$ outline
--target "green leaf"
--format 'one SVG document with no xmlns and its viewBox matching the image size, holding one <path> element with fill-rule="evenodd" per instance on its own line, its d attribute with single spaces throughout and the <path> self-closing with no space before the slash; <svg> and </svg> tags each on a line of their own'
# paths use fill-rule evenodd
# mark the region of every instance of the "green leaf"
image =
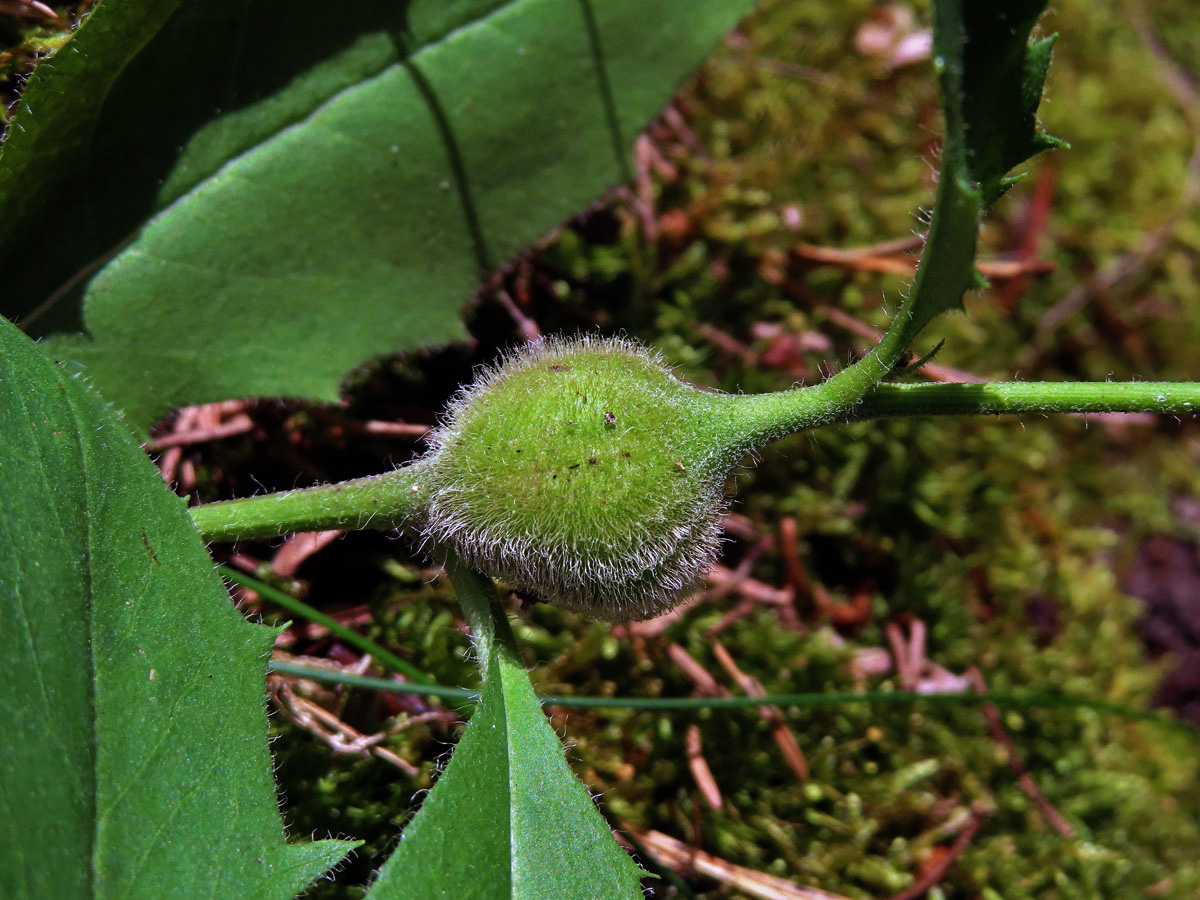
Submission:
<svg viewBox="0 0 1200 900">
<path fill-rule="evenodd" d="M 232 607 L 179 498 L 170 493 L 114 411 L 82 383 L 67 377 L 6 320 L 0 320 L 0 721 L 6 748 L 0 756 L 0 877 L 7 898 L 212 897 L 289 898 L 346 854 L 344 841 L 287 845 L 278 813 L 267 745 L 263 678 L 273 631 L 247 623 Z"/>
<path fill-rule="evenodd" d="M 1065 145 L 1038 130 L 1036 117 L 1052 46 L 1051 38 L 1030 42 L 1030 33 L 1046 5 L 1045 0 L 1018 0 L 1002 3 L 979 3 L 968 0 L 937 0 L 934 5 L 933 58 L 941 89 L 945 128 L 938 192 L 926 249 L 913 286 L 913 301 L 906 329 L 908 341 L 933 317 L 945 311 L 961 307 L 964 292 L 984 284 L 974 267 L 977 224 L 984 212 L 1017 179 L 1008 177 L 1008 171 L 1040 151 Z"/>
<path fill-rule="evenodd" d="M 482 696 L 451 759 L 366 897 L 370 900 L 421 900 L 451 896 L 468 900 L 540 900 L 553 897 L 605 900 L 641 900 L 641 871 L 615 841 L 586 788 L 572 775 L 559 740 L 543 713 L 515 649 L 503 611 L 490 602 L 495 594 L 490 582 L 451 563 L 451 572 L 477 637 L 477 648 L 487 668 Z"/>
<path fill-rule="evenodd" d="M 346 371 L 378 355 L 444 343 L 465 337 L 458 311 L 484 275 L 628 174 L 627 148 L 635 133 L 751 5 L 750 0 L 694 0 L 684 17 L 669 0 L 533 1 L 446 6 L 429 0 L 412 4 L 403 30 L 363 38 L 358 51 L 387 64 L 329 96 L 305 79 L 243 111 L 228 127 L 239 134 L 219 153 L 215 133 L 204 133 L 183 155 L 190 171 L 166 180 L 174 191 L 195 185 L 152 221 L 134 242 L 94 279 L 87 292 L 84 323 L 91 338 L 63 341 L 56 352 L 85 365 L 98 388 L 143 427 L 175 405 L 239 396 L 286 395 L 333 401 Z M 301 117 L 296 85 L 314 104 Z"/>
<path fill-rule="evenodd" d="M 434 42 L 471 14 L 482 14 L 504 0 L 473 0 L 469 3 L 409 5 L 389 0 L 362 0 L 351 15 L 330 16 L 326 0 L 291 0 L 286 17 L 272 0 L 213 1 L 132 3 L 127 0 L 103 0 L 78 30 L 70 47 L 36 70 L 17 109 L 17 120 L 0 163 L 0 262 L 7 264 L 3 312 L 38 333 L 80 327 L 78 299 L 69 293 L 34 318 L 24 318 L 77 272 L 87 275 L 131 238 L 146 220 L 239 154 L 304 117 L 335 94 L 397 62 L 389 34 L 402 26 L 406 12 L 414 43 Z"/>
<path fill-rule="evenodd" d="M 1053 37 L 1030 41 L 1029 36 L 1046 5 L 1045 0 L 1014 0 L 1001 4 L 963 3 L 962 24 L 966 36 L 960 85 L 948 70 L 942 80 L 947 105 L 953 103 L 961 109 L 966 154 L 963 163 L 972 180 L 980 186 L 985 211 L 1020 177 L 1006 177 L 1009 171 L 1040 152 L 1066 146 L 1065 142 L 1038 129 L 1036 113 L 1041 100 L 1054 41 Z M 939 28 L 942 36 L 954 25 L 948 20 Z M 935 52 L 943 52 L 941 42 Z"/>
</svg>

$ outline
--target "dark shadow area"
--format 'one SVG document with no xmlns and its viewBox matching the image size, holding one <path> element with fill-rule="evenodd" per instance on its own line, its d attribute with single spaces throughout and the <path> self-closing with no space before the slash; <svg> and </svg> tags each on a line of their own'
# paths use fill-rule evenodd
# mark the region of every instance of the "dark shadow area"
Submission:
<svg viewBox="0 0 1200 900">
<path fill-rule="evenodd" d="M 392 0 L 369 0 L 356 6 L 354 16 L 334 15 L 328 5 L 314 0 L 296 0 L 283 15 L 277 4 L 258 0 L 235 3 L 187 2 L 124 71 L 107 98 L 97 129 L 84 144 L 79 164 L 52 197 L 47 197 L 41 216 L 25 228 L 23 240 L 3 249 L 0 263 L 8 280 L 1 312 L 19 322 L 58 290 L 62 295 L 28 330 L 35 334 L 79 327 L 79 298 L 89 276 L 157 210 L 159 193 L 192 137 L 216 117 L 244 110 L 275 94 L 311 68 L 342 53 L 364 34 L 393 30 L 409 4 Z M 64 292 L 61 287 L 77 276 L 76 283 Z M 426 42 L 438 35 L 424 34 Z"/>
<path fill-rule="evenodd" d="M 1148 538 L 1141 546 L 1132 569 L 1124 581 L 1123 589 L 1146 604 L 1140 627 L 1143 639 L 1152 657 L 1171 654 L 1175 662 L 1160 685 L 1155 699 L 1158 704 L 1172 708 L 1184 719 L 1200 725 L 1200 547 L 1194 543 L 1162 536 Z"/>
</svg>

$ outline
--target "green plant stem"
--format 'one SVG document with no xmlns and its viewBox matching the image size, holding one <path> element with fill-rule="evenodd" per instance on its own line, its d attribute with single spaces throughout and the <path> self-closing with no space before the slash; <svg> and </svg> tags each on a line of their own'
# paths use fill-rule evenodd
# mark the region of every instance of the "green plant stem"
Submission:
<svg viewBox="0 0 1200 900">
<path fill-rule="evenodd" d="M 495 646 L 515 661 L 519 661 L 515 638 L 506 614 L 498 602 L 495 586 L 491 579 L 463 564 L 452 551 L 447 551 L 446 568 L 471 630 L 474 639 L 477 662 L 483 678 L 487 678 L 489 661 Z"/>
<path fill-rule="evenodd" d="M 724 697 L 631 697 L 538 695 L 543 704 L 566 708 L 650 711 L 721 711 L 756 708 L 763 706 L 812 708 L 861 703 L 884 705 L 930 705 L 975 706 L 990 702 L 1000 707 L 1022 709 L 1087 709 L 1097 713 L 1135 721 L 1143 721 L 1185 734 L 1200 741 L 1200 728 L 1166 713 L 1091 698 L 1045 693 L 1002 692 L 976 693 L 925 693 L 906 691 L 850 692 L 774 694 L 759 697 L 742 696 Z M 464 703 L 478 698 L 478 692 L 460 688 L 403 683 L 272 660 L 269 665 L 270 669 L 281 673 L 373 690 L 436 696 Z"/>
<path fill-rule="evenodd" d="M 978 220 L 983 211 L 978 192 L 956 178 L 965 151 L 961 146 L 961 124 L 947 121 L 942 169 L 929 230 L 912 286 L 882 339 L 864 358 L 819 384 L 775 393 L 739 397 L 740 427 L 746 428 L 749 446 L 757 447 L 786 434 L 834 422 L 900 365 L 905 352 L 926 324 L 940 312 L 960 306 L 963 293 L 978 282 L 974 261 Z M 947 115 L 958 115 L 953 104 L 946 106 Z"/>
<path fill-rule="evenodd" d="M 353 530 L 368 529 L 391 530 L 403 527 L 415 517 L 421 508 L 423 463 L 418 461 L 388 473 L 335 484 L 201 505 L 191 508 L 192 519 L 205 541 L 227 541 L 277 536 L 290 533 L 338 529 Z"/>
<path fill-rule="evenodd" d="M 370 639 L 296 598 L 266 583 L 226 566 L 219 566 L 219 572 L 226 580 L 255 591 L 271 602 L 305 619 L 322 625 L 348 643 L 370 654 L 374 660 L 407 676 L 417 683 L 428 685 L 434 684 L 433 679 L 405 660 Z"/>
<path fill-rule="evenodd" d="M 775 438 L 802 428 L 831 423 L 913 415 L 971 415 L 1142 412 L 1181 416 L 1200 412 L 1200 382 L 1002 382 L 959 384 L 955 383 L 881 384 L 869 389 L 858 401 L 826 409 L 825 399 L 807 407 L 806 393 L 824 388 L 803 388 L 772 394 L 729 397 L 733 410 L 747 412 L 730 416 L 730 427 L 755 428 L 754 441 L 768 433 Z M 203 539 L 217 541 L 271 537 L 295 532 L 372 528 L 387 530 L 406 527 L 418 516 L 422 503 L 423 462 L 418 461 L 387 474 L 337 484 L 201 505 L 190 511 Z M 802 405 L 809 413 L 801 415 Z"/>
<path fill-rule="evenodd" d="M 1094 413 L 1126 413 L 1145 412 L 1181 416 L 1200 412 L 1200 382 L 1018 382 L 998 383 L 948 383 L 884 384 L 872 389 L 844 418 L 848 421 L 902 416 Z"/>
</svg>

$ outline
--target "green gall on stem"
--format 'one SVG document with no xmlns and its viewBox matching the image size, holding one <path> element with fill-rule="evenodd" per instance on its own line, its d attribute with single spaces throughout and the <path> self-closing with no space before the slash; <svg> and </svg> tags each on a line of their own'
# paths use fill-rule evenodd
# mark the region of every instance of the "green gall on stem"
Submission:
<svg viewBox="0 0 1200 900">
<path fill-rule="evenodd" d="M 729 474 L 751 448 L 735 397 L 701 390 L 676 378 L 658 355 L 630 340 L 586 337 L 571 340 L 552 338 L 510 353 L 452 399 L 444 422 L 431 434 L 431 451 L 422 459 L 425 506 L 420 529 L 427 546 L 449 548 L 465 563 L 557 605 L 611 621 L 653 616 L 667 609 L 693 589 L 718 552 Z"/>
<path fill-rule="evenodd" d="M 559 605 L 610 621 L 651 616 L 667 609 L 694 587 L 717 554 L 729 474 L 750 452 L 786 434 L 833 423 L 905 415 L 975 415 L 1110 412 L 1148 412 L 1185 416 L 1200 408 L 1200 383 L 877 384 L 893 363 L 893 353 L 876 352 L 819 384 L 766 394 L 730 395 L 699 389 L 677 379 L 658 355 L 628 339 L 553 339 L 511 353 L 456 396 L 426 455 L 389 473 L 336 484 L 201 505 L 190 512 L 205 540 L 224 541 L 328 529 L 400 529 L 421 539 L 437 556 L 456 555 L 470 566 Z"/>
<path fill-rule="evenodd" d="M 844 418 L 872 382 L 872 357 L 817 386 L 755 396 L 729 395 L 697 388 L 676 378 L 659 355 L 628 339 L 552 338 L 510 353 L 453 398 L 442 424 L 430 436 L 431 450 L 421 458 L 387 474 L 340 483 L 194 507 L 193 521 L 208 541 L 263 537 L 298 531 L 353 528 L 400 529 L 419 538 L 436 556 L 456 555 L 464 563 L 551 602 L 599 618 L 617 620 L 652 616 L 669 608 L 695 586 L 717 555 L 730 472 L 751 451 L 786 433 Z"/>
</svg>

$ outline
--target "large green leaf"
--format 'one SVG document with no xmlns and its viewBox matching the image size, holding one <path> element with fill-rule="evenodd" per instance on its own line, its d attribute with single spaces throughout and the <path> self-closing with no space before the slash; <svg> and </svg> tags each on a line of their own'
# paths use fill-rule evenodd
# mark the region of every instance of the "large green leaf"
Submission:
<svg viewBox="0 0 1200 900">
<path fill-rule="evenodd" d="M 484 14 L 504 0 L 411 4 L 387 0 L 362 0 L 350 15 L 330 15 L 326 0 L 290 0 L 286 17 L 273 0 L 192 0 L 181 7 L 177 0 L 101 0 L 74 35 L 67 49 L 37 67 L 16 110 L 16 123 L 0 153 L 0 263 L 6 264 L 2 314 L 23 319 L 21 325 L 38 333 L 79 327 L 78 297 L 68 291 L 34 320 L 26 316 L 75 273 L 86 273 L 135 234 L 143 222 L 239 154 L 303 118 L 331 96 L 397 62 L 391 33 L 406 26 L 415 47 L 435 41 L 467 19 Z"/>
<path fill-rule="evenodd" d="M 343 856 L 349 845 L 340 842 L 287 845 L 277 807 L 266 740 L 263 671 L 273 631 L 246 623 L 232 607 L 180 500 L 170 493 L 114 412 L 80 381 L 68 378 L 6 320 L 0 319 L 0 728 L 6 743 L 0 758 L 0 878 L 8 898 L 290 897 Z"/>
<path fill-rule="evenodd" d="M 171 191 L 192 187 L 169 206 L 89 285 L 84 323 L 91 338 L 60 342 L 57 353 L 85 365 L 99 389 L 143 427 L 174 405 L 246 395 L 290 395 L 333 401 L 345 372 L 374 356 L 463 338 L 458 311 L 486 273 L 627 174 L 626 149 L 637 129 L 664 104 L 678 83 L 752 4 L 749 0 L 695 0 L 682 9 L 667 0 L 521 0 L 447 5 L 428 0 L 411 4 L 402 28 L 361 38 L 356 82 L 329 95 L 324 77 L 303 78 L 225 123 L 233 138 L 206 131 L 183 155 L 189 171 L 166 179 Z M 212 172 L 225 153 L 240 154 Z"/>
<path fill-rule="evenodd" d="M 566 762 L 561 743 L 545 717 L 514 646 L 503 612 L 495 608 L 491 582 L 452 563 L 453 580 L 471 620 L 486 675 L 481 698 L 451 759 L 368 894 L 368 900 L 430 900 L 451 897 L 469 900 L 543 900 L 547 898 L 590 898 L 594 900 L 639 900 L 641 871 L 615 841 L 586 788 L 574 778 Z"/>
</svg>

